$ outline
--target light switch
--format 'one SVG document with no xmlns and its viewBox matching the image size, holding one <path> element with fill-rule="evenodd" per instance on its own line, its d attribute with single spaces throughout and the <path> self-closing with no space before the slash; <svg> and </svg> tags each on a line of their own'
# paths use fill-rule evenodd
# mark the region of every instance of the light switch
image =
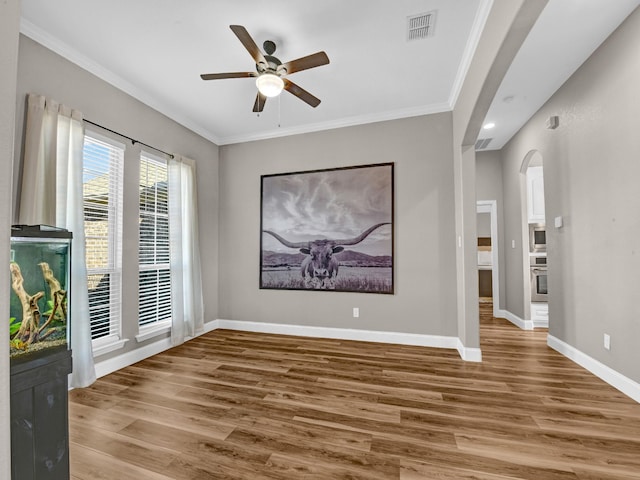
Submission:
<svg viewBox="0 0 640 480">
<path fill-rule="evenodd" d="M 556 216 L 554 220 L 554 224 L 555 228 L 559 228 L 563 227 L 563 217 L 561 216 Z"/>
</svg>

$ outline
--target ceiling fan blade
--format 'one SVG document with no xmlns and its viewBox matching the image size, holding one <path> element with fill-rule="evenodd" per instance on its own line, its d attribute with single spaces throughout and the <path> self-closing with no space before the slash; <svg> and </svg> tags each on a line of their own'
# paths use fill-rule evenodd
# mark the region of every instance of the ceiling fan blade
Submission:
<svg viewBox="0 0 640 480">
<path fill-rule="evenodd" d="M 200 75 L 203 80 L 228 79 L 233 78 L 243 78 L 256 77 L 258 73 L 254 72 L 233 72 L 231 73 L 226 73 L 204 74 Z"/>
<path fill-rule="evenodd" d="M 262 53 L 250 35 L 244 27 L 239 25 L 230 25 L 230 28 L 250 54 L 256 63 L 257 64 L 262 63 L 266 65 L 268 64 L 264 57 Z"/>
<path fill-rule="evenodd" d="M 323 50 L 314 54 L 303 57 L 283 64 L 280 68 L 285 69 L 287 74 L 291 74 L 300 71 L 320 66 L 325 65 L 330 63 L 329 59 L 327 55 Z"/>
<path fill-rule="evenodd" d="M 292 94 L 296 96 L 314 108 L 318 106 L 322 101 L 286 78 L 283 78 L 284 84 L 284 89 L 288 91 Z"/>
<path fill-rule="evenodd" d="M 254 112 L 258 113 L 263 111 L 267 98 L 267 97 L 258 92 L 254 103 L 253 112 Z"/>
</svg>

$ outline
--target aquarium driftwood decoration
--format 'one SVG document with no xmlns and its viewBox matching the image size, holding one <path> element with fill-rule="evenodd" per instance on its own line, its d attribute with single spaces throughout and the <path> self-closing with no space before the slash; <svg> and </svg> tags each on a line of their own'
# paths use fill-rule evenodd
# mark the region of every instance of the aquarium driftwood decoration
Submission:
<svg viewBox="0 0 640 480">
<path fill-rule="evenodd" d="M 44 292 L 40 291 L 33 295 L 28 294 L 24 288 L 24 280 L 19 265 L 14 262 L 10 264 L 10 269 L 12 280 L 12 287 L 19 299 L 22 305 L 23 315 L 21 326 L 15 337 L 16 338 L 28 345 L 38 340 L 39 328 L 39 323 L 41 315 L 38 305 L 38 301 L 44 296 Z"/>
<path fill-rule="evenodd" d="M 40 264 L 46 281 L 48 282 L 51 290 L 53 306 L 52 310 L 47 320 L 40 326 L 41 314 L 38 304 L 39 300 L 46 294 L 42 291 L 40 291 L 31 296 L 24 288 L 24 279 L 20 268 L 17 263 L 13 262 L 9 265 L 12 279 L 12 287 L 21 303 L 23 316 L 20 328 L 13 339 L 18 340 L 27 346 L 39 341 L 43 340 L 55 331 L 54 329 L 44 330 L 48 327 L 55 317 L 57 311 L 60 310 L 61 314 L 66 318 L 66 309 L 65 305 L 66 293 L 52 274 L 48 264 Z"/>
<path fill-rule="evenodd" d="M 67 294 L 66 290 L 63 290 L 59 281 L 55 277 L 48 263 L 44 262 L 38 264 L 41 267 L 43 274 L 45 280 L 49 286 L 52 305 L 52 309 L 49 317 L 45 325 L 46 327 L 58 314 L 58 318 L 64 322 L 66 321 L 67 315 L 66 298 Z"/>
</svg>

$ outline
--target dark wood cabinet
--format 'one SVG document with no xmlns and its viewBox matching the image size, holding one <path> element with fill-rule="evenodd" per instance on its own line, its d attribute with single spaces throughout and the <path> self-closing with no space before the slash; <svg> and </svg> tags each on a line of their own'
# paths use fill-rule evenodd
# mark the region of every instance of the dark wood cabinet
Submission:
<svg viewBox="0 0 640 480">
<path fill-rule="evenodd" d="M 486 270 L 478 269 L 479 281 L 479 297 L 493 297 L 492 284 L 492 270 Z"/>
<path fill-rule="evenodd" d="M 68 375 L 72 370 L 71 351 L 65 349 L 39 358 L 11 365 L 11 442 L 12 480 L 69 480 L 68 403 Z"/>
</svg>

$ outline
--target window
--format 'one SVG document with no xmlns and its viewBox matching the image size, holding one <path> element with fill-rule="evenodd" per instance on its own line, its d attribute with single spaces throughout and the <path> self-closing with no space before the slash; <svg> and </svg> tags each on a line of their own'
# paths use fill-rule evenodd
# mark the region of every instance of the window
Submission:
<svg viewBox="0 0 640 480">
<path fill-rule="evenodd" d="M 84 140 L 83 159 L 83 195 L 86 247 L 86 260 L 88 276 L 89 303 L 91 334 L 95 351 L 99 347 L 119 341 L 121 333 L 121 285 L 122 255 L 122 194 L 124 151 L 124 146 L 92 133 L 87 133 Z"/>
<path fill-rule="evenodd" d="M 143 153 L 140 160 L 139 209 L 140 214 L 139 223 L 139 327 L 156 327 L 169 325 L 171 318 L 171 283 L 169 229 L 168 198 L 169 194 L 167 165 L 167 161 Z"/>
</svg>

